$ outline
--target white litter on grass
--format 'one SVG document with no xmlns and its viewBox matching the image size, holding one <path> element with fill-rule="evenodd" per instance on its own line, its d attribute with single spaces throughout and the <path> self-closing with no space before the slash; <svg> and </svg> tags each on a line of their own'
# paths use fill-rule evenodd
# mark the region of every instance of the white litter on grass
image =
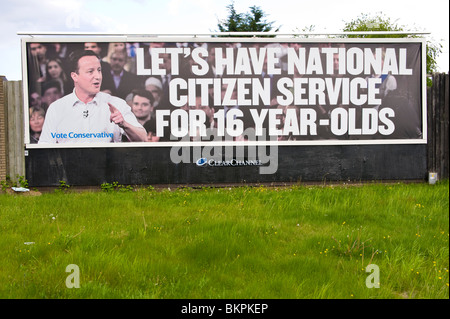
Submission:
<svg viewBox="0 0 450 319">
<path fill-rule="evenodd" d="M 25 192 L 29 191 L 29 189 L 21 187 L 12 187 L 13 190 L 17 192 Z"/>
<path fill-rule="evenodd" d="M 35 244 L 35 242 L 24 242 L 25 245 L 31 245 Z"/>
</svg>

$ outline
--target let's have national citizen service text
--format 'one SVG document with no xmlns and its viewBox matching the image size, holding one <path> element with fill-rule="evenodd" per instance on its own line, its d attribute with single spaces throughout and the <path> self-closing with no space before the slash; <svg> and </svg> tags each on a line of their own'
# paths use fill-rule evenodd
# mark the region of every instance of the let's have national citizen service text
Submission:
<svg viewBox="0 0 450 319">
<path fill-rule="evenodd" d="M 287 48 L 287 76 L 281 76 L 280 59 L 281 47 L 267 47 L 215 48 L 215 58 L 214 65 L 217 75 L 226 75 L 222 78 L 212 78 L 204 77 L 212 66 L 207 62 L 208 52 L 204 47 L 192 48 L 152 48 L 150 66 L 144 64 L 144 52 L 141 47 L 137 52 L 137 75 L 165 75 L 163 54 L 170 55 L 171 75 L 178 75 L 180 71 L 180 58 L 192 57 L 193 63 L 191 70 L 195 77 L 186 79 L 178 77 L 170 81 L 169 100 L 174 107 L 195 106 L 197 97 L 201 98 L 202 105 L 209 105 L 209 98 L 212 97 L 213 106 L 232 106 L 249 107 L 257 137 L 263 134 L 263 122 L 268 119 L 270 136 L 281 135 L 317 135 L 317 125 L 330 125 L 331 132 L 337 136 L 345 134 L 362 135 L 380 134 L 389 136 L 396 129 L 392 119 L 396 115 L 392 108 L 384 108 L 379 111 L 373 107 L 381 104 L 379 88 L 382 79 L 378 77 L 368 77 L 372 74 L 412 75 L 412 69 L 407 68 L 407 48 L 400 48 L 397 53 L 394 48 L 339 48 L 333 47 Z M 205 112 L 201 110 L 192 110 L 188 112 L 180 108 L 174 111 L 164 110 L 156 110 L 157 136 L 164 136 L 164 127 L 170 126 L 171 134 L 176 137 L 206 135 L 207 121 Z M 242 110 L 233 108 L 225 118 L 222 110 L 215 112 L 214 117 L 217 121 L 217 136 L 240 136 L 244 129 L 240 119 L 243 115 Z M 362 123 L 352 123 L 355 119 L 355 109 L 338 107 L 333 110 L 330 119 L 317 122 L 316 109 L 306 107 L 326 103 L 326 97 L 329 105 L 338 105 L 369 106 L 362 111 Z M 299 114 L 293 109 L 287 109 L 284 129 L 279 129 L 277 115 L 283 113 L 281 109 L 261 109 L 253 108 L 261 103 L 266 106 L 271 105 L 271 88 L 274 84 L 277 89 L 276 103 L 282 106 L 292 105 L 301 107 Z M 270 78 L 260 78 L 263 73 L 280 77 L 272 84 Z M 337 56 L 339 60 L 339 68 L 334 70 L 333 59 Z M 303 77 L 292 77 L 296 71 Z M 200 97 L 195 93 L 200 91 Z"/>
</svg>

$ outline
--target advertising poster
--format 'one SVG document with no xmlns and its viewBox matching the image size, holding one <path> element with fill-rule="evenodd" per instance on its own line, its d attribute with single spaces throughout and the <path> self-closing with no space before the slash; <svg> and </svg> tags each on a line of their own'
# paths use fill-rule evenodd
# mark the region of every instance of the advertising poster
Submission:
<svg viewBox="0 0 450 319">
<path fill-rule="evenodd" d="M 106 43 L 104 39 L 70 37 L 65 39 L 29 38 L 22 39 L 25 107 L 25 143 L 27 148 L 82 147 L 141 147 L 206 144 L 221 145 L 245 143 L 274 143 L 280 145 L 413 144 L 426 143 L 426 130 L 424 56 L 424 42 L 420 39 L 340 39 L 227 38 L 181 39 L 146 38 Z"/>
</svg>

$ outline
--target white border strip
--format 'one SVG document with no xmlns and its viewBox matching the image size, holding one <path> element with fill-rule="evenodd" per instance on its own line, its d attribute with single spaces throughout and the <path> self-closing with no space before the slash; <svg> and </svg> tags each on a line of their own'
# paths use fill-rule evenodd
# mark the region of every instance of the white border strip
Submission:
<svg viewBox="0 0 450 319">
<path fill-rule="evenodd" d="M 74 143 L 52 144 L 28 144 L 26 149 L 42 149 L 49 148 L 53 149 L 66 148 L 112 148 L 135 147 L 145 147 L 149 148 L 166 147 L 183 147 L 216 146 L 328 146 L 351 145 L 387 145 L 426 144 L 426 141 L 421 139 L 401 140 L 397 139 L 395 140 L 365 140 L 363 144 L 362 142 L 357 140 L 319 140 L 297 141 L 222 141 L 201 141 L 185 142 L 181 141 L 167 142 L 138 142 L 116 143 Z"/>
<path fill-rule="evenodd" d="M 319 32 L 282 33 L 272 32 L 218 32 L 208 33 L 168 34 L 130 33 L 126 34 L 122 33 L 108 33 L 86 32 L 56 32 L 34 31 L 18 31 L 16 35 L 26 35 L 32 37 L 41 35 L 42 36 L 100 36 L 102 37 L 107 36 L 116 37 L 114 36 L 127 37 L 142 37 L 146 38 L 151 37 L 189 37 L 206 36 L 215 37 L 238 36 L 261 36 L 265 37 L 270 36 L 289 36 L 293 37 L 304 36 L 332 36 L 355 35 L 425 35 L 432 34 L 429 32 L 419 32 L 397 31 L 384 31 L 344 32 L 329 33 Z"/>
</svg>

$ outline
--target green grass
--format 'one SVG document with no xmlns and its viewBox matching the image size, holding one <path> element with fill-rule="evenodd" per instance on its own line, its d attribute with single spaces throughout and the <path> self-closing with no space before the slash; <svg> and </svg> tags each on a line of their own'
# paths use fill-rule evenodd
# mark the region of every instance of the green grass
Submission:
<svg viewBox="0 0 450 319">
<path fill-rule="evenodd" d="M 209 188 L 193 189 L 189 188 L 154 190 L 138 188 L 134 191 L 63 192 L 45 193 L 40 196 L 0 194 L 0 298 L 261 298 L 266 299 L 356 298 L 422 298 L 449 299 L 449 183 L 445 181 L 437 184 L 380 184 L 321 186 Z M 380 288 L 367 288 L 365 267 L 370 263 L 378 265 L 380 270 Z M 77 264 L 80 270 L 80 288 L 67 288 L 65 282 L 69 274 L 65 270 L 68 264 Z"/>
</svg>

